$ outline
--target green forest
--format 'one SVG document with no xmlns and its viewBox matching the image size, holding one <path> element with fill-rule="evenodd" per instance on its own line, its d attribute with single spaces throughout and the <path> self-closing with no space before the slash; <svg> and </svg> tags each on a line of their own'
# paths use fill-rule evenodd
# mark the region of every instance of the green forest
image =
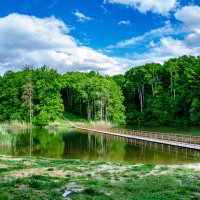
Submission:
<svg viewBox="0 0 200 200">
<path fill-rule="evenodd" d="M 7 71 L 3 76 L 0 76 L 0 122 L 8 122 L 14 120 L 33 123 L 35 125 L 42 126 L 47 125 L 51 122 L 62 116 L 64 111 L 70 112 L 89 120 L 111 122 L 115 124 L 142 125 L 155 125 L 178 126 L 187 125 L 200 126 L 200 57 L 187 56 L 183 56 L 179 58 L 173 58 L 165 62 L 164 64 L 152 63 L 132 68 L 123 75 L 110 76 L 103 76 L 96 72 L 92 71 L 87 73 L 79 72 L 68 72 L 61 75 L 54 69 L 44 66 L 40 68 L 26 67 L 18 72 Z"/>
</svg>

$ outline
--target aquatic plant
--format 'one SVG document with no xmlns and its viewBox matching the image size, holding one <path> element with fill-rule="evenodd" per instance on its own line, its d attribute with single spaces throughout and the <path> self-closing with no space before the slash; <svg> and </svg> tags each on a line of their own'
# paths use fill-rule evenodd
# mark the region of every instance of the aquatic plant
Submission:
<svg viewBox="0 0 200 200">
<path fill-rule="evenodd" d="M 12 145 L 12 141 L 13 137 L 11 134 L 9 134 L 5 128 L 0 127 L 0 147 L 4 147 L 11 146 Z"/>
</svg>

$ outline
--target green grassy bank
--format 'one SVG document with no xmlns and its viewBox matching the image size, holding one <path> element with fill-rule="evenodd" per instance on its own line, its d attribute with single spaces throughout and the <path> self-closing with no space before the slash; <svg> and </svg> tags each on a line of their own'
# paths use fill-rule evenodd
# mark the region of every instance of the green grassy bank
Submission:
<svg viewBox="0 0 200 200">
<path fill-rule="evenodd" d="M 74 160 L 59 160 L 51 159 L 26 157 L 22 158 L 12 157 L 0 157 L 0 200 L 15 199 L 15 200 L 28 199 L 33 199 L 37 200 L 48 199 L 64 199 L 62 195 L 66 189 L 72 189 L 77 192 L 70 194 L 70 199 L 100 199 L 104 200 L 111 199 L 136 199 L 141 200 L 146 199 L 151 200 L 173 200 L 200 199 L 200 164 L 176 166 L 161 166 L 149 164 L 143 165 L 132 165 L 101 162 L 93 162 Z"/>
<path fill-rule="evenodd" d="M 1 123 L 0 124 L 0 129 L 7 129 L 11 128 L 26 129 L 31 127 L 30 124 L 22 121 L 12 120 L 13 121 L 8 121 Z M 50 124 L 44 127 L 47 128 L 51 128 L 49 129 L 56 128 L 71 128 L 71 125 L 65 120 L 64 120 L 62 116 L 59 116 L 54 122 L 50 122 Z M 71 121 L 76 124 L 80 124 L 85 125 L 92 123 L 91 122 L 87 120 L 77 116 L 73 114 L 68 112 L 64 112 L 63 115 L 64 116 Z"/>
<path fill-rule="evenodd" d="M 76 124 L 89 124 L 90 122 L 90 121 L 80 117 L 71 113 L 65 111 L 63 114 L 65 117 L 71 121 Z"/>
<path fill-rule="evenodd" d="M 1 123 L 0 124 L 0 130 L 3 129 L 14 129 L 12 128 L 17 129 L 15 128 L 20 129 L 26 129 L 31 128 L 31 125 L 29 123 L 17 121 L 18 120 L 12 120 L 14 121 L 9 121 Z M 50 123 L 49 125 L 43 127 L 46 128 L 51 128 L 49 129 L 56 128 L 71 128 L 71 126 L 61 117 L 60 117 L 55 120 L 55 121 Z M 32 128 L 37 127 L 33 125 Z"/>
</svg>

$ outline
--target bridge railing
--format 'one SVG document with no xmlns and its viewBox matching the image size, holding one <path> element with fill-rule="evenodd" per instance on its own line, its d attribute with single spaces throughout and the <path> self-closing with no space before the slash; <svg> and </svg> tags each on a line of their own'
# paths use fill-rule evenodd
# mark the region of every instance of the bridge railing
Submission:
<svg viewBox="0 0 200 200">
<path fill-rule="evenodd" d="M 112 127 L 106 128 L 108 127 L 94 126 L 96 127 L 87 125 L 82 127 L 95 130 L 111 132 L 115 133 L 119 133 L 123 134 L 132 135 L 140 137 L 154 138 L 157 139 L 173 141 L 178 142 L 193 144 L 200 144 L 200 136 L 195 136 L 179 134 L 171 134 L 167 133 L 157 132 L 144 131 L 127 129 L 115 128 L 110 128 Z"/>
</svg>

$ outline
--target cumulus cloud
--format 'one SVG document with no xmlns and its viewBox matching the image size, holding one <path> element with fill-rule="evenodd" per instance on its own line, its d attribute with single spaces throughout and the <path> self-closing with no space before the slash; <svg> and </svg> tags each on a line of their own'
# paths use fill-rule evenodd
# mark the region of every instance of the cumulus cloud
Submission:
<svg viewBox="0 0 200 200">
<path fill-rule="evenodd" d="M 15 14 L 11 14 L 0 19 L 0 74 L 2 74 L 8 70 L 13 70 L 15 71 L 26 65 L 31 65 L 39 67 L 45 64 L 51 67 L 57 68 L 59 72 L 63 73 L 67 71 L 82 71 L 97 70 L 103 74 L 111 74 L 122 73 L 128 68 L 134 65 L 132 61 L 127 59 L 111 57 L 105 55 L 93 49 L 86 46 L 81 46 L 74 38 L 69 35 L 70 29 L 64 22 L 53 17 L 40 19 L 33 16 Z"/>
<path fill-rule="evenodd" d="M 148 46 L 148 49 L 143 53 L 138 54 L 133 52 L 126 56 L 126 58 L 108 56 L 101 52 L 80 44 L 74 37 L 70 36 L 71 28 L 62 21 L 55 18 L 56 17 L 43 18 L 39 18 L 32 16 L 16 14 L 11 14 L 0 19 L 0 74 L 2 74 L 8 70 L 12 70 L 16 71 L 26 65 L 30 65 L 38 67 L 45 65 L 56 68 L 60 73 L 64 73 L 67 71 L 84 71 L 97 70 L 103 74 L 117 74 L 122 73 L 132 67 L 150 62 L 159 62 L 161 63 L 171 57 L 177 57 L 185 54 L 188 55 L 198 55 L 200 51 L 200 46 L 199 42 L 200 36 L 200 31 L 194 29 L 182 39 L 177 39 L 173 38 L 174 29 L 169 22 L 164 27 L 150 31 L 143 35 L 119 42 L 114 48 L 122 48 L 131 45 L 136 45 L 137 43 Z M 112 51 L 115 49 L 107 49 Z"/>
<path fill-rule="evenodd" d="M 74 12 L 76 13 L 73 13 L 77 18 L 79 22 L 84 22 L 94 20 L 90 17 L 89 17 L 78 11 Z"/>
<path fill-rule="evenodd" d="M 177 11 L 174 16 L 177 20 L 181 21 L 183 26 L 182 27 L 183 29 L 187 34 L 184 41 L 187 46 L 194 47 L 199 47 L 200 45 L 200 7 L 198 6 L 186 6 L 178 10 Z"/>
<path fill-rule="evenodd" d="M 200 46 L 191 48 L 191 47 L 187 45 L 187 43 L 183 40 L 175 39 L 171 37 L 162 37 L 158 42 L 153 44 L 149 50 L 149 51 L 146 52 L 141 54 L 135 53 L 134 53 L 128 56 L 131 57 L 134 59 L 134 60 L 142 63 L 143 62 L 157 62 L 162 64 L 165 61 L 173 57 L 177 57 L 185 55 L 191 55 L 198 56 L 200 51 Z"/>
<path fill-rule="evenodd" d="M 161 38 L 159 47 L 155 47 L 153 50 L 153 52 L 155 52 L 161 55 L 168 55 L 172 57 L 176 57 L 184 55 L 198 55 L 198 51 L 199 49 L 192 48 L 188 47 L 184 41 L 185 40 L 181 40 L 175 39 L 171 37 L 163 37 L 165 38 Z"/>
<path fill-rule="evenodd" d="M 183 22 L 184 25 L 189 28 L 196 29 L 200 29 L 200 7 L 198 6 L 186 6 L 178 10 L 175 14 L 175 18 L 180 21 Z"/>
<path fill-rule="evenodd" d="M 128 20 L 121 20 L 123 21 L 119 21 L 118 24 L 119 25 L 131 25 L 131 22 Z"/>
<path fill-rule="evenodd" d="M 146 13 L 146 12 L 150 11 L 154 13 L 163 14 L 161 15 L 166 15 L 173 9 L 177 6 L 177 1 L 175 0 L 104 0 L 104 4 L 105 3 L 119 4 L 127 6 L 132 7 L 138 10 L 142 13 Z"/>
<path fill-rule="evenodd" d="M 185 43 L 189 46 L 195 46 L 193 47 L 197 46 L 196 47 L 200 46 L 200 30 L 198 31 L 194 31 L 196 32 L 191 33 L 188 35 L 187 36 L 185 39 Z"/>
</svg>

